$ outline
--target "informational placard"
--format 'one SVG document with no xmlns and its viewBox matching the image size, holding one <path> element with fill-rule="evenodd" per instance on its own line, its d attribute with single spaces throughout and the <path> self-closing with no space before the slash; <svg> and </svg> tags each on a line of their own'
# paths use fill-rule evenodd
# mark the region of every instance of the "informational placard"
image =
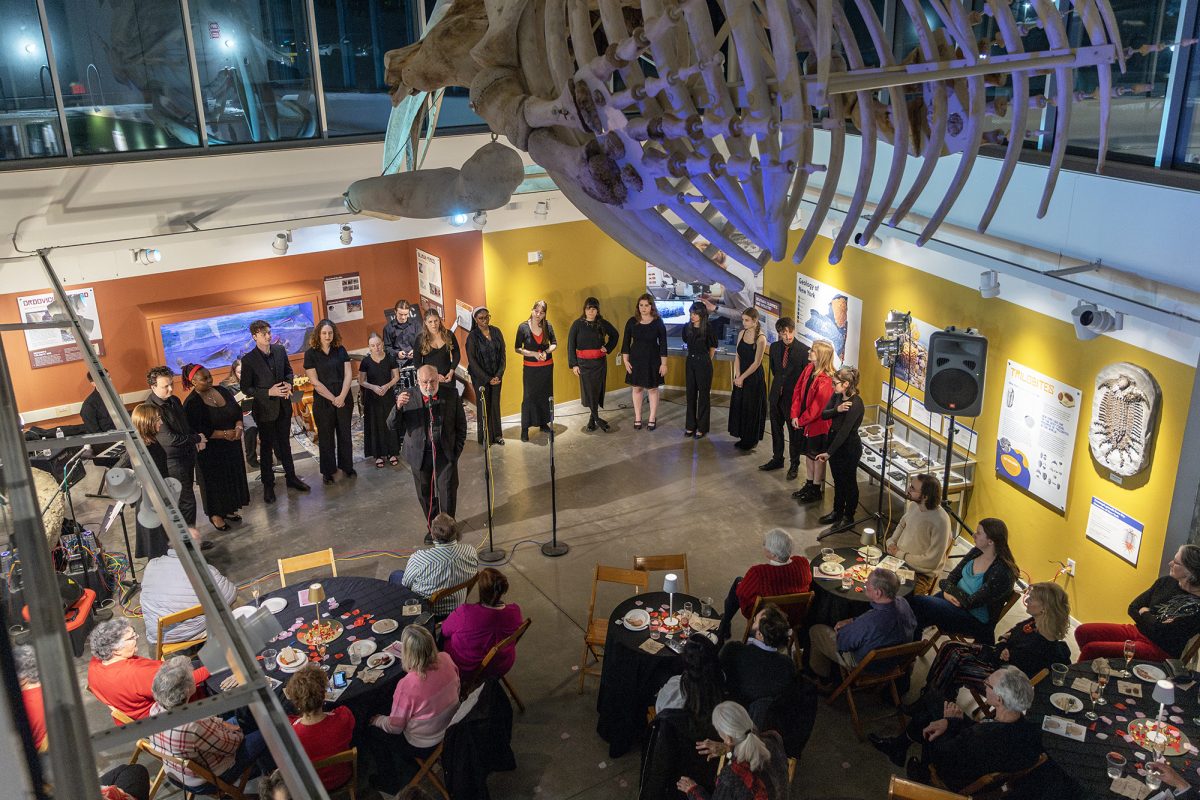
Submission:
<svg viewBox="0 0 1200 800">
<path fill-rule="evenodd" d="M 759 320 L 763 332 L 767 338 L 768 344 L 775 342 L 779 338 L 776 325 L 782 313 L 782 303 L 759 293 L 754 294 L 754 306 L 759 312 Z"/>
<path fill-rule="evenodd" d="M 911 398 L 907 394 L 897 387 L 891 387 L 891 399 L 893 406 L 893 412 L 908 415 L 910 411 Z M 888 400 L 889 388 L 889 384 L 885 382 L 881 384 L 881 404 L 886 406 Z"/>
<path fill-rule="evenodd" d="M 1067 490 L 1077 430 L 1081 391 L 1009 359 L 1002 398 L 996 456 L 996 471 L 999 476 L 1025 489 L 1059 510 L 1065 510 Z"/>
<path fill-rule="evenodd" d="M 474 321 L 472 315 L 473 308 L 469 303 L 457 298 L 455 302 L 456 316 L 451 330 L 461 329 L 465 331 L 469 331 L 473 329 Z"/>
<path fill-rule="evenodd" d="M 951 417 L 942 417 L 941 432 L 943 436 L 949 437 L 952 419 L 954 431 L 954 444 L 956 448 L 960 447 L 972 454 L 977 453 L 978 437 L 975 430 Z"/>
<path fill-rule="evenodd" d="M 439 257 L 421 250 L 417 248 L 416 252 L 418 272 L 419 294 L 427 302 L 422 304 L 426 308 L 435 307 L 441 312 L 444 306 L 444 301 L 441 272 L 441 261 Z"/>
<path fill-rule="evenodd" d="M 324 289 L 327 317 L 335 323 L 363 319 L 363 306 L 360 274 L 356 272 L 324 277 Z"/>
<path fill-rule="evenodd" d="M 35 369 L 59 365 L 82 360 L 82 353 L 72 332 L 65 328 L 48 328 L 24 331 L 31 367 Z M 104 355 L 101 328 L 95 294 L 91 287 L 66 291 L 68 300 L 99 355 Z M 66 311 L 52 293 L 17 297 L 22 322 L 41 322 L 64 321 L 68 319 Z"/>
<path fill-rule="evenodd" d="M 944 423 L 944 418 L 941 414 L 928 410 L 921 400 L 914 397 L 911 400 L 910 408 L 908 415 L 915 421 L 932 431 L 941 433 Z"/>
<path fill-rule="evenodd" d="M 823 339 L 831 342 L 834 350 L 834 364 L 838 369 L 844 364 L 857 365 L 859 359 L 860 331 L 862 315 L 862 301 L 834 287 L 798 272 L 796 284 L 796 336 L 810 346 L 816 341 Z"/>
<path fill-rule="evenodd" d="M 915 390 L 923 394 L 926 380 L 927 346 L 930 336 L 939 329 L 933 325 L 912 316 L 907 334 L 902 338 L 896 362 L 896 381 L 906 384 L 906 389 L 910 391 Z"/>
<path fill-rule="evenodd" d="M 1144 524 L 1132 518 L 1093 495 L 1086 531 L 1086 537 L 1099 544 L 1135 566 L 1137 565 L 1144 528 Z"/>
</svg>

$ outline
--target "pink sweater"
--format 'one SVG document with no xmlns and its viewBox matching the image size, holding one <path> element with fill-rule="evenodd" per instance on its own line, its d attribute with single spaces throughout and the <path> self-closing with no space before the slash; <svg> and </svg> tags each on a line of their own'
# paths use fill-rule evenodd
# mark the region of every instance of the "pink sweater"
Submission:
<svg viewBox="0 0 1200 800">
<path fill-rule="evenodd" d="M 510 603 L 501 608 L 493 608 L 476 603 L 459 605 L 443 623 L 442 632 L 445 649 L 463 674 L 473 673 L 493 646 L 516 631 L 523 622 L 520 606 Z M 498 653 L 488 667 L 487 677 L 497 678 L 506 674 L 511 668 L 515 660 L 515 647 L 510 647 Z"/>
<path fill-rule="evenodd" d="M 403 733 L 407 741 L 415 747 L 433 747 L 441 742 L 459 704 L 460 679 L 458 670 L 450 656 L 444 652 L 437 654 L 435 666 L 430 668 L 423 677 L 415 672 L 406 673 L 395 689 L 390 715 L 376 719 L 377 726 L 389 733 L 397 734 Z"/>
</svg>

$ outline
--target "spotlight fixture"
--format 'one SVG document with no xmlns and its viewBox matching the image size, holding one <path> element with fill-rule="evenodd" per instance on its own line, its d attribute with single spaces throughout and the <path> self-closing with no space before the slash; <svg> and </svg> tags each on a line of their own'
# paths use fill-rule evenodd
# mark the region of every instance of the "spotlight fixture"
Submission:
<svg viewBox="0 0 1200 800">
<path fill-rule="evenodd" d="M 352 243 L 353 235 L 351 226 L 348 223 L 341 226 L 339 238 L 343 245 L 349 245 Z"/>
<path fill-rule="evenodd" d="M 475 212 L 471 219 L 473 226 L 480 229 L 485 227 L 487 223 L 487 211 L 480 210 Z"/>
<path fill-rule="evenodd" d="M 1102 334 L 1123 329 L 1123 314 L 1119 312 L 1115 313 L 1098 307 L 1094 304 L 1080 301 L 1072 312 L 1072 317 L 1076 335 L 1081 340 L 1091 340 Z"/>
<path fill-rule="evenodd" d="M 1000 284 L 997 270 L 989 270 L 981 273 L 979 290 L 982 298 L 994 298 L 999 296 L 1000 292 Z"/>
<path fill-rule="evenodd" d="M 449 224 L 454 227 L 460 227 L 466 224 L 469 219 L 468 215 L 464 213 L 457 213 L 449 217 Z"/>
<path fill-rule="evenodd" d="M 911 315 L 908 313 L 890 310 L 884 324 L 885 331 L 885 335 L 892 338 L 908 334 L 911 319 Z"/>
<path fill-rule="evenodd" d="M 292 233 L 289 229 L 289 231 L 277 234 L 271 246 L 273 251 L 279 255 L 284 255 L 288 252 L 289 246 L 292 240 Z"/>
<path fill-rule="evenodd" d="M 534 211 L 535 216 L 545 219 L 550 214 L 550 205 L 548 200 L 541 200 L 536 203 Z"/>
<path fill-rule="evenodd" d="M 157 249 L 151 248 L 149 249 L 137 249 L 131 250 L 131 255 L 133 262 L 145 265 L 149 265 L 160 262 L 162 258 L 161 252 Z"/>
</svg>

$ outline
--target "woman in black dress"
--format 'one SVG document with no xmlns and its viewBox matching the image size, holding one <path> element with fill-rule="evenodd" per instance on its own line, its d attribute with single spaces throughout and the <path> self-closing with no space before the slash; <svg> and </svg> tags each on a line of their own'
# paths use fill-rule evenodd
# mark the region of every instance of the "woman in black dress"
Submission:
<svg viewBox="0 0 1200 800">
<path fill-rule="evenodd" d="M 143 440 L 156 467 L 164 479 L 168 477 L 168 465 L 166 452 L 156 437 L 162 423 L 160 412 L 156 406 L 148 403 L 142 403 L 133 409 L 131 416 L 134 427 Z M 160 525 L 150 528 L 145 527 L 137 518 L 134 554 L 136 558 L 152 559 L 166 554 L 169 544 L 164 528 Z"/>
<path fill-rule="evenodd" d="M 523 397 L 521 415 L 521 441 L 528 442 L 528 428 L 536 426 L 548 434 L 553 416 L 549 401 L 553 393 L 553 360 L 551 355 L 557 347 L 555 335 L 552 327 L 546 319 L 547 307 L 546 301 L 539 300 L 532 306 L 530 318 L 519 326 L 516 336 L 515 349 L 524 358 L 523 379 Z"/>
<path fill-rule="evenodd" d="M 385 353 L 382 337 L 373 331 L 369 337 L 368 344 L 369 354 L 360 361 L 358 378 L 362 403 L 365 457 L 374 458 L 376 468 L 382 468 L 387 460 L 394 466 L 398 464 L 399 447 L 394 431 L 387 426 L 388 415 L 394 407 L 391 390 L 399 379 L 399 369 L 394 357 Z"/>
<path fill-rule="evenodd" d="M 752 450 L 763 437 L 768 410 L 767 406 L 766 383 L 762 363 L 767 344 L 766 335 L 762 332 L 757 309 L 749 308 L 742 313 L 743 328 L 738 337 L 734 367 L 733 388 L 730 403 L 728 432 L 738 438 L 736 448 L 747 451 Z"/>
<path fill-rule="evenodd" d="M 599 302 L 595 297 L 588 297 L 585 301 L 581 317 L 574 321 L 568 334 L 568 364 L 573 373 L 579 378 L 581 404 L 590 409 L 590 417 L 585 429 L 592 432 L 598 427 L 606 432 L 610 425 L 598 415 L 598 409 L 604 405 L 607 371 L 607 357 L 615 348 L 619 340 L 619 334 L 613 325 L 601 316 Z"/>
<path fill-rule="evenodd" d="M 442 318 L 436 308 L 429 308 L 424 312 L 423 327 L 418 337 L 414 353 L 413 365 L 418 368 L 427 364 L 433 365 L 439 373 L 439 382 L 457 393 L 455 372 L 460 363 L 461 357 L 460 348 L 455 335 L 445 328 Z"/>
<path fill-rule="evenodd" d="M 859 500 L 859 492 L 857 472 L 862 453 L 861 439 L 858 432 L 864 415 L 864 405 L 859 392 L 859 370 L 854 367 L 844 367 L 835 373 L 832 381 L 833 393 L 821 417 L 832 421 L 825 449 L 814 457 L 817 462 L 828 462 L 834 485 L 833 510 L 817 520 L 823 524 L 829 524 L 836 528 L 853 524 Z"/>
<path fill-rule="evenodd" d="M 348 478 L 354 476 L 351 426 L 353 407 L 349 397 L 351 378 L 350 356 L 342 344 L 340 334 L 333 322 L 323 318 L 313 331 L 304 358 L 303 366 L 314 389 L 313 419 L 316 426 L 320 469 L 325 484 L 332 484 L 334 472 L 340 468 Z"/>
<path fill-rule="evenodd" d="M 491 314 L 486 307 L 479 307 L 473 313 L 474 326 L 467 337 L 466 346 L 468 358 L 468 367 L 476 393 L 477 425 L 477 440 L 483 445 L 485 429 L 493 444 L 504 445 L 501 423 L 500 406 L 502 380 L 506 365 L 506 349 L 500 330 L 490 325 Z"/>
<path fill-rule="evenodd" d="M 183 368 L 183 387 L 192 390 L 182 405 L 192 430 L 207 437 L 206 447 L 198 452 L 197 462 L 200 491 L 205 513 L 218 531 L 228 531 L 230 527 L 227 520 L 237 522 L 241 520 L 239 509 L 250 502 L 242 444 L 242 410 L 235 396 L 228 388 L 215 385 L 210 371 L 202 365 L 189 364 Z"/>
<path fill-rule="evenodd" d="M 655 431 L 660 387 L 664 381 L 667 369 L 667 332 L 658 312 L 653 296 L 644 292 L 637 300 L 637 313 L 627 321 L 622 342 L 622 351 L 626 374 L 625 382 L 632 387 L 632 397 L 635 416 L 634 430 L 642 429 L 641 412 L 643 393 L 649 393 L 649 416 L 647 430 Z"/>
<path fill-rule="evenodd" d="M 713 357 L 717 344 L 716 334 L 708 324 L 708 309 L 702 302 L 696 302 L 691 306 L 689 324 L 683 328 L 683 339 L 687 349 L 686 374 L 686 408 L 685 437 L 703 438 L 710 431 L 710 398 L 713 373 Z"/>
</svg>

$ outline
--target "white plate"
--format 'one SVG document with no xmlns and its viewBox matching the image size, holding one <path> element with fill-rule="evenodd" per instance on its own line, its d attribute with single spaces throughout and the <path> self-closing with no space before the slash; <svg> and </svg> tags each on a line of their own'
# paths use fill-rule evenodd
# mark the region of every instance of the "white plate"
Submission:
<svg viewBox="0 0 1200 800">
<path fill-rule="evenodd" d="M 292 649 L 298 654 L 299 660 L 289 665 L 285 665 L 282 661 L 278 661 L 278 667 L 281 672 L 288 673 L 293 673 L 305 666 L 308 662 L 307 654 L 303 651 L 296 648 Z"/>
<path fill-rule="evenodd" d="M 627 629 L 637 631 L 647 629 L 650 620 L 649 613 L 643 609 L 632 609 L 623 617 L 622 621 Z"/>
<path fill-rule="evenodd" d="M 1083 702 L 1078 698 L 1070 694 L 1061 692 L 1050 695 L 1050 701 L 1053 707 L 1058 711 L 1066 713 L 1075 713 L 1083 708 Z"/>
<path fill-rule="evenodd" d="M 393 656 L 385 652 L 380 652 L 372 655 L 366 659 L 366 664 L 368 668 L 385 670 L 394 664 L 395 660 Z"/>
<path fill-rule="evenodd" d="M 1132 667 L 1132 674 L 1145 682 L 1153 682 L 1166 679 L 1166 674 L 1159 668 L 1149 664 L 1137 664 Z"/>
<path fill-rule="evenodd" d="M 241 619 L 252 615 L 256 610 L 255 606 L 246 605 L 234 608 L 231 612 L 235 619 Z"/>
<path fill-rule="evenodd" d="M 833 577 L 838 577 L 842 575 L 845 569 L 840 563 L 830 562 L 823 562 L 818 567 L 819 571 L 826 575 Z"/>
<path fill-rule="evenodd" d="M 266 607 L 271 614 L 275 614 L 279 613 L 285 609 L 287 605 L 287 601 L 283 598 L 279 597 L 273 597 L 264 600 L 262 604 Z"/>
<path fill-rule="evenodd" d="M 394 619 L 387 618 L 378 620 L 372 624 L 371 629 L 374 633 L 382 635 L 389 634 L 395 631 L 398 627 L 398 623 Z"/>
<path fill-rule="evenodd" d="M 348 651 L 355 653 L 365 658 L 375 652 L 378 648 L 377 644 L 374 640 L 368 639 L 362 639 L 354 642 L 349 646 Z"/>
<path fill-rule="evenodd" d="M 864 558 L 868 559 L 873 557 L 878 558 L 882 558 L 883 553 L 881 549 L 873 546 L 865 546 L 857 549 L 857 553 Z"/>
</svg>

